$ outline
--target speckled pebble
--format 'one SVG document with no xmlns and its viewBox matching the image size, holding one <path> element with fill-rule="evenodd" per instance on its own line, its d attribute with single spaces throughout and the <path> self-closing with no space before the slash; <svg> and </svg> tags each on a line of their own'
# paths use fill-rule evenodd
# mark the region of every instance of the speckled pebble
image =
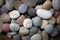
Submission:
<svg viewBox="0 0 60 40">
<path fill-rule="evenodd" d="M 40 34 L 36 34 L 32 36 L 31 39 L 32 40 L 41 40 L 42 38 Z"/>
<path fill-rule="evenodd" d="M 11 19 L 10 18 L 9 14 L 5 13 L 3 13 L 2 15 L 1 13 L 0 20 L 3 22 L 10 22 Z"/>
<path fill-rule="evenodd" d="M 4 2 L 3 0 L 0 0 L 0 6 L 2 6 Z"/>
<path fill-rule="evenodd" d="M 37 16 L 33 18 L 32 19 L 34 26 L 38 27 L 39 26 L 41 25 L 41 18 Z"/>
<path fill-rule="evenodd" d="M 11 23 L 10 26 L 10 30 L 14 32 L 19 30 L 20 25 L 19 27 L 19 25 L 15 23 Z"/>
<path fill-rule="evenodd" d="M 21 27 L 19 31 L 19 34 L 22 36 L 28 34 L 29 34 L 29 30 L 27 28 L 23 27 Z"/>
<path fill-rule="evenodd" d="M 12 10 L 14 11 L 9 12 L 10 18 L 15 19 L 19 17 L 20 15 L 20 13 L 16 10 Z"/>
<path fill-rule="evenodd" d="M 21 4 L 18 9 L 19 12 L 23 14 L 27 11 L 28 7 L 26 4 Z"/>
<path fill-rule="evenodd" d="M 37 13 L 38 16 L 44 19 L 48 19 L 51 18 L 53 13 L 50 11 L 43 9 L 38 9 L 36 13 Z"/>
<path fill-rule="evenodd" d="M 51 24 L 47 24 L 45 28 L 45 32 L 48 34 L 49 34 L 53 33 L 54 29 L 54 26 Z"/>
<path fill-rule="evenodd" d="M 32 26 L 32 20 L 28 18 L 26 18 L 23 23 L 23 26 L 26 28 L 31 28 Z"/>
</svg>

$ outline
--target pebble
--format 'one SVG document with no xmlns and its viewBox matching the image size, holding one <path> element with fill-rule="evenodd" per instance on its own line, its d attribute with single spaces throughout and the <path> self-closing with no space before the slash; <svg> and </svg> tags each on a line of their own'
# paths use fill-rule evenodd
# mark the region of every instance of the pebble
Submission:
<svg viewBox="0 0 60 40">
<path fill-rule="evenodd" d="M 56 26 L 58 31 L 60 31 L 60 25 L 58 25 Z"/>
<path fill-rule="evenodd" d="M 49 36 L 48 35 L 45 31 L 42 31 L 42 36 L 43 40 L 48 40 Z"/>
<path fill-rule="evenodd" d="M 18 9 L 19 12 L 23 14 L 27 11 L 28 7 L 26 4 L 21 4 Z"/>
<path fill-rule="evenodd" d="M 29 34 L 29 30 L 27 28 L 23 27 L 21 27 L 19 31 L 19 33 L 21 36 Z"/>
<path fill-rule="evenodd" d="M 10 30 L 14 32 L 18 31 L 20 26 L 19 25 L 15 23 L 11 23 L 10 26 Z"/>
<path fill-rule="evenodd" d="M 52 3 L 52 5 L 55 10 L 59 10 L 60 8 L 59 4 L 60 6 L 60 1 L 58 0 L 53 0 Z"/>
<path fill-rule="evenodd" d="M 42 23 L 40 28 L 43 29 L 45 29 L 45 27 L 48 23 L 48 20 L 42 20 Z"/>
<path fill-rule="evenodd" d="M 3 0 L 0 0 L 0 6 L 2 6 L 4 2 Z"/>
<path fill-rule="evenodd" d="M 49 34 L 53 33 L 54 29 L 54 26 L 51 24 L 47 24 L 45 28 L 45 32 L 48 34 Z"/>
<path fill-rule="evenodd" d="M 10 22 L 11 19 L 10 18 L 9 14 L 5 13 L 3 13 L 2 15 L 1 13 L 0 20 L 3 22 Z"/>
<path fill-rule="evenodd" d="M 16 10 L 12 10 L 14 11 L 9 12 L 10 18 L 15 19 L 19 17 L 20 15 L 20 13 Z"/>
<path fill-rule="evenodd" d="M 26 28 L 31 28 L 32 26 L 32 20 L 28 18 L 26 18 L 23 23 L 23 26 Z"/>
<path fill-rule="evenodd" d="M 49 36 L 54 37 L 58 35 L 58 31 L 56 27 L 54 30 L 54 32 Z"/>
<path fill-rule="evenodd" d="M 48 0 L 46 0 L 43 5 L 43 9 L 50 9 L 52 6 L 52 2 Z M 48 5 L 48 6 L 47 7 L 47 5 Z"/>
<path fill-rule="evenodd" d="M 28 11 L 28 15 L 32 17 L 36 16 L 36 10 L 33 8 L 29 8 Z"/>
<path fill-rule="evenodd" d="M 38 16 L 44 19 L 48 19 L 51 18 L 53 13 L 47 10 L 43 9 L 38 9 L 37 12 L 36 12 Z"/>
<path fill-rule="evenodd" d="M 26 17 L 23 15 L 21 15 L 16 21 L 17 24 L 22 25 L 23 25 L 23 22 Z"/>
<path fill-rule="evenodd" d="M 22 0 L 23 3 L 30 7 L 34 7 L 36 5 L 37 1 L 38 0 Z"/>
<path fill-rule="evenodd" d="M 13 36 L 13 40 L 20 40 L 21 39 L 19 34 L 17 34 Z"/>
<path fill-rule="evenodd" d="M 32 40 L 41 40 L 42 38 L 40 34 L 36 34 L 32 36 L 31 39 Z"/>
<path fill-rule="evenodd" d="M 57 19 L 57 24 L 60 24 L 60 14 Z"/>
<path fill-rule="evenodd" d="M 10 30 L 10 26 L 9 25 L 11 24 L 8 23 L 6 23 L 2 25 L 2 30 L 6 32 L 9 32 Z"/>
<path fill-rule="evenodd" d="M 29 35 L 31 36 L 37 33 L 39 29 L 34 26 L 30 29 L 30 31 Z"/>
<path fill-rule="evenodd" d="M 53 16 L 52 19 L 51 17 L 48 21 L 49 24 L 55 24 L 56 20 Z"/>
<path fill-rule="evenodd" d="M 37 16 L 33 18 L 32 19 L 34 26 L 38 27 L 39 26 L 41 25 L 41 21 L 42 21 L 40 17 Z"/>
</svg>

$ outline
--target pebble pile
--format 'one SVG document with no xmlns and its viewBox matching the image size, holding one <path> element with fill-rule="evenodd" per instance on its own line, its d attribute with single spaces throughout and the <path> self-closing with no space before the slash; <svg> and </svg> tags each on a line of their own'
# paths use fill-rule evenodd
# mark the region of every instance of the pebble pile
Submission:
<svg viewBox="0 0 60 40">
<path fill-rule="evenodd" d="M 7 36 L 8 38 L 12 38 L 14 40 L 55 40 L 55 37 L 58 35 L 60 35 L 60 0 L 7 0 L 3 1 L 5 0 L 0 0 L 0 34 L 3 34 Z"/>
</svg>

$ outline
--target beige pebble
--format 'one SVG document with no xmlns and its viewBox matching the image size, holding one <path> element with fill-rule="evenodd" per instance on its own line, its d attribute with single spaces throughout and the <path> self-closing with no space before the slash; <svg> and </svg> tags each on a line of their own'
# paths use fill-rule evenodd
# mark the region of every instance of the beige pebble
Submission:
<svg viewBox="0 0 60 40">
<path fill-rule="evenodd" d="M 42 28 L 43 30 L 48 23 L 48 20 L 42 20 L 41 30 Z"/>
<path fill-rule="evenodd" d="M 57 23 L 60 24 L 60 14 L 59 17 L 57 19 Z"/>
</svg>

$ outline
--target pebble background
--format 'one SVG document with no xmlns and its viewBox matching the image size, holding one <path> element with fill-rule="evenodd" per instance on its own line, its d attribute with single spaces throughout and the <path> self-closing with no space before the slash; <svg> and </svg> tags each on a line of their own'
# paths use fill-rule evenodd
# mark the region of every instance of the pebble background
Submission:
<svg viewBox="0 0 60 40">
<path fill-rule="evenodd" d="M 60 0 L 0 0 L 0 40 L 60 40 Z"/>
</svg>

